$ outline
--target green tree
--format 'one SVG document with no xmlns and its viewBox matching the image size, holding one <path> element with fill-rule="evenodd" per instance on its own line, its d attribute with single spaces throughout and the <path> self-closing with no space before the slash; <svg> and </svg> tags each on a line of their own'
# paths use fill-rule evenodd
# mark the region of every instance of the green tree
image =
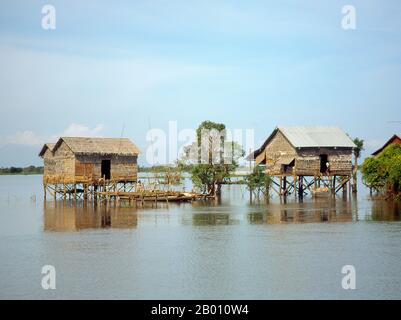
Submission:
<svg viewBox="0 0 401 320">
<path fill-rule="evenodd" d="M 354 157 L 353 176 L 353 185 L 352 189 L 355 194 L 357 191 L 357 180 L 358 166 L 358 161 L 361 156 L 361 154 L 364 149 L 364 140 L 357 138 L 356 137 L 353 141 L 356 146 L 354 149 Z"/>
<path fill-rule="evenodd" d="M 16 167 L 10 167 L 10 173 L 13 174 L 20 173 L 24 170 L 22 168 Z"/>
<path fill-rule="evenodd" d="M 374 157 L 370 157 L 365 160 L 362 166 L 362 176 L 365 183 L 376 189 L 385 191 L 388 195 L 395 196 L 399 195 L 401 191 L 401 145 L 394 144 L 387 147 L 378 155 Z"/>
<path fill-rule="evenodd" d="M 239 158 L 244 155 L 244 151 L 237 143 L 230 141 L 226 141 L 225 124 L 208 121 L 203 121 L 196 131 L 197 135 L 197 141 L 191 145 L 184 148 L 184 154 L 179 162 L 179 166 L 184 167 L 190 167 L 191 178 L 195 187 L 200 189 L 204 193 L 215 196 L 221 194 L 221 186 L 229 180 L 232 172 L 237 168 Z"/>
<path fill-rule="evenodd" d="M 252 196 L 253 195 L 257 198 L 259 198 L 261 194 L 262 195 L 264 196 L 267 201 L 270 197 L 270 193 L 271 181 L 272 183 L 271 177 L 265 174 L 263 167 L 259 166 L 255 166 L 257 167 L 254 167 L 253 172 L 245 177 L 245 183 Z"/>
</svg>

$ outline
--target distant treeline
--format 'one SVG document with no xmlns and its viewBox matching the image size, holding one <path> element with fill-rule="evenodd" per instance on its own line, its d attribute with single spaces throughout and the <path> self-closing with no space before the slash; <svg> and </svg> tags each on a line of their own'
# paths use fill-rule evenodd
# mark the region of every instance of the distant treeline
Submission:
<svg viewBox="0 0 401 320">
<path fill-rule="evenodd" d="M 147 167 L 139 166 L 138 168 L 138 172 L 145 173 L 163 173 L 171 171 L 178 171 L 176 170 L 185 171 L 183 172 L 188 171 L 190 170 L 190 166 L 178 166 L 180 167 L 169 165 L 157 165 L 155 166 L 151 166 Z"/>
<path fill-rule="evenodd" d="M 12 167 L 14 166 L 7 168 L 0 168 L 0 175 L 5 175 L 14 174 L 18 175 L 18 174 L 22 175 L 35 174 L 43 174 L 43 166 L 35 167 L 37 166 L 19 167 Z"/>
<path fill-rule="evenodd" d="M 138 172 L 147 173 L 145 172 L 158 173 L 162 173 L 172 171 L 191 172 L 191 171 L 194 167 L 194 165 L 187 165 L 179 164 L 178 166 L 176 165 L 162 165 L 146 167 L 138 166 Z M 239 170 L 248 170 L 249 168 L 244 166 L 242 167 L 238 167 Z M 242 176 L 241 174 L 238 176 Z"/>
</svg>

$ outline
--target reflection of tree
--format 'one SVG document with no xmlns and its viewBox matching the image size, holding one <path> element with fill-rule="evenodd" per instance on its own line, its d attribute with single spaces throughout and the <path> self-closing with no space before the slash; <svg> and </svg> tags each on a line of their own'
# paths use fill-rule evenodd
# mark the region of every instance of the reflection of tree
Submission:
<svg viewBox="0 0 401 320">
<path fill-rule="evenodd" d="M 192 219 L 193 225 L 197 226 L 214 225 L 227 225 L 231 224 L 230 217 L 230 215 L 228 214 L 205 213 L 204 213 L 195 213 L 197 214 L 193 214 Z"/>
<path fill-rule="evenodd" d="M 255 212 L 257 213 L 252 213 L 248 214 L 248 220 L 249 224 L 262 224 L 266 221 L 265 220 L 264 218 L 265 214 L 260 212 L 261 213 Z"/>
<path fill-rule="evenodd" d="M 371 214 L 371 219 L 374 221 L 400 221 L 401 219 L 401 203 L 397 201 L 393 201 L 375 200 L 376 201 L 372 201 Z"/>
</svg>

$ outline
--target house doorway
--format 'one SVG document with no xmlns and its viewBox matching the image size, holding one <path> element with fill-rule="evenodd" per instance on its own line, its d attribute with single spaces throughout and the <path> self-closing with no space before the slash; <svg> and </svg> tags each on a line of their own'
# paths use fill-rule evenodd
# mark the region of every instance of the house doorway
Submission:
<svg viewBox="0 0 401 320">
<path fill-rule="evenodd" d="M 111 176 L 111 160 L 102 160 L 101 165 L 101 177 L 107 179 L 105 180 L 110 180 Z"/>
<path fill-rule="evenodd" d="M 327 162 L 328 164 L 328 156 L 327 154 L 323 154 L 321 155 L 320 156 L 320 173 L 327 173 L 328 169 Z"/>
</svg>

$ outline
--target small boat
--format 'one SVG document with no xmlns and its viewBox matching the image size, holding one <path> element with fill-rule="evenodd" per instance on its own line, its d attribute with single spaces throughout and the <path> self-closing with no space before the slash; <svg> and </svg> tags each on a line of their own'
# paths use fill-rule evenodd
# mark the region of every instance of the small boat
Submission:
<svg viewBox="0 0 401 320">
<path fill-rule="evenodd" d="M 311 190 L 313 198 L 314 197 L 326 197 L 330 195 L 329 188 L 325 187 L 323 189 L 323 187 L 321 188 L 313 189 Z"/>
</svg>

